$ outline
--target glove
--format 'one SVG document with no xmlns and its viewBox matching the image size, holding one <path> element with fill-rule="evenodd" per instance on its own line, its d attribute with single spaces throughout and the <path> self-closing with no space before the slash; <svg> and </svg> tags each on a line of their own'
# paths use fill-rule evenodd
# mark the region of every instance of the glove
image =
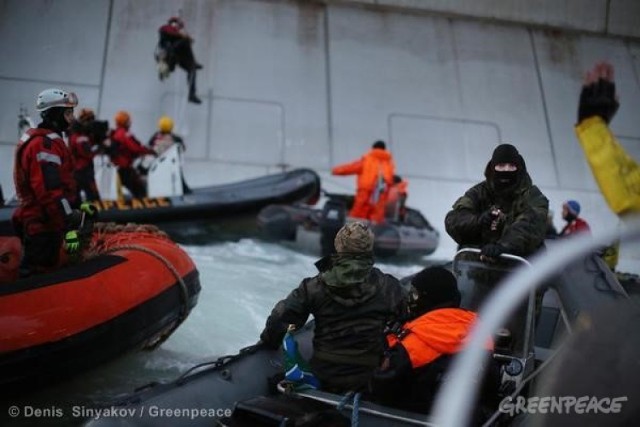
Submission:
<svg viewBox="0 0 640 427">
<path fill-rule="evenodd" d="M 482 247 L 481 252 L 481 256 L 494 259 L 498 258 L 501 254 L 505 252 L 505 248 L 502 245 L 498 244 L 492 243 L 486 245 Z"/>
<path fill-rule="evenodd" d="M 593 71 L 589 72 L 581 91 L 578 110 L 578 124 L 589 117 L 600 116 L 608 125 L 620 106 L 616 96 L 615 84 L 613 81 L 613 67 L 609 64 L 601 63 L 596 65 Z"/>
<path fill-rule="evenodd" d="M 79 251 L 80 247 L 80 240 L 79 235 L 77 230 L 71 230 L 66 233 L 64 239 L 64 248 L 68 254 L 75 254 Z"/>
<path fill-rule="evenodd" d="M 479 222 L 482 227 L 488 228 L 491 224 L 492 222 L 495 218 L 494 212 L 494 208 L 492 207 L 481 213 L 479 217 Z"/>
<path fill-rule="evenodd" d="M 84 213 L 85 213 L 88 218 L 94 219 L 96 218 L 98 213 L 97 209 L 94 205 L 89 202 L 82 202 L 80 206 L 80 211 Z"/>
</svg>

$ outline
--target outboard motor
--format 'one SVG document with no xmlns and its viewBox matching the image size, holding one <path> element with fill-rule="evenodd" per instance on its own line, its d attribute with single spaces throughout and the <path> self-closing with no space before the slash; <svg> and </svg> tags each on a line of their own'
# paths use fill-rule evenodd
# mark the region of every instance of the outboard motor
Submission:
<svg viewBox="0 0 640 427">
<path fill-rule="evenodd" d="M 329 199 L 323 207 L 320 219 L 320 243 L 322 256 L 326 256 L 335 253 L 334 240 L 337 233 L 346 222 L 346 206 L 343 200 L 339 200 Z"/>
</svg>

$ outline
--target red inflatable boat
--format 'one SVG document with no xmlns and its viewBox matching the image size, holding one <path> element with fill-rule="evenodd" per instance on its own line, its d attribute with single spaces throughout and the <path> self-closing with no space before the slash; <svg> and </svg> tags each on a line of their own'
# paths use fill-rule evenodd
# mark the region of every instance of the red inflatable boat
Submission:
<svg viewBox="0 0 640 427">
<path fill-rule="evenodd" d="M 168 337 L 187 316 L 196 303 L 200 288 L 198 271 L 189 256 L 163 233 L 151 226 L 116 226 L 106 224 L 96 228 L 81 261 L 52 272 L 15 280 L 20 254 L 20 243 L 15 237 L 0 237 L 0 283 L 0 308 L 0 389 L 12 393 L 23 386 L 63 379 L 116 357 L 130 350 L 152 348 Z"/>
</svg>

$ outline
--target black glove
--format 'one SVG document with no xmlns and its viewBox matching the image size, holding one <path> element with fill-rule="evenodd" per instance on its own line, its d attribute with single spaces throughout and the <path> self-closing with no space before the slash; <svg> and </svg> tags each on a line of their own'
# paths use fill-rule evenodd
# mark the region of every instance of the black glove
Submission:
<svg viewBox="0 0 640 427">
<path fill-rule="evenodd" d="M 583 86 L 580 96 L 578 112 L 578 123 L 590 117 L 599 116 L 608 124 L 616 113 L 619 107 L 619 103 L 616 97 L 615 82 L 599 78 L 597 81 Z"/>
<path fill-rule="evenodd" d="M 494 259 L 499 257 L 501 254 L 505 252 L 505 248 L 502 245 L 494 243 L 491 243 L 486 245 L 482 247 L 481 252 L 481 256 L 485 256 L 485 257 Z"/>
<path fill-rule="evenodd" d="M 488 228 L 491 224 L 495 217 L 494 216 L 493 212 L 494 208 L 490 208 L 480 214 L 478 218 L 479 220 L 479 224 L 483 227 L 484 227 Z"/>
</svg>

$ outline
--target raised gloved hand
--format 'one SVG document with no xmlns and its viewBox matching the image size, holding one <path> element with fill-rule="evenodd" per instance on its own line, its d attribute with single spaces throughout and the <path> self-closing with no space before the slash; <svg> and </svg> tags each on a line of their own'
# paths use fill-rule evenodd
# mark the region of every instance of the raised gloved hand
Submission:
<svg viewBox="0 0 640 427">
<path fill-rule="evenodd" d="M 70 230 L 65 234 L 64 241 L 64 245 L 65 251 L 69 254 L 75 254 L 79 252 L 80 248 L 80 239 L 79 234 L 77 230 Z"/>
<path fill-rule="evenodd" d="M 90 219 L 96 219 L 98 214 L 98 210 L 97 209 L 92 203 L 88 202 L 83 202 L 80 206 L 80 210 L 81 212 L 86 214 Z"/>
<path fill-rule="evenodd" d="M 606 62 L 599 62 L 586 74 L 580 96 L 578 111 L 578 123 L 590 117 L 599 116 L 608 124 L 616 113 L 619 107 L 619 103 L 617 99 L 615 85 L 613 78 L 613 66 Z"/>
<path fill-rule="evenodd" d="M 496 243 L 487 244 L 481 248 L 481 257 L 485 256 L 483 257 L 494 259 L 498 258 L 501 254 L 505 252 L 505 248 L 501 245 Z"/>
</svg>

